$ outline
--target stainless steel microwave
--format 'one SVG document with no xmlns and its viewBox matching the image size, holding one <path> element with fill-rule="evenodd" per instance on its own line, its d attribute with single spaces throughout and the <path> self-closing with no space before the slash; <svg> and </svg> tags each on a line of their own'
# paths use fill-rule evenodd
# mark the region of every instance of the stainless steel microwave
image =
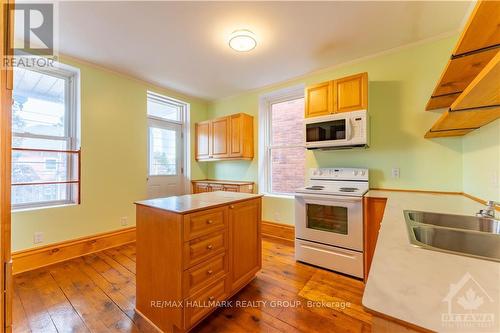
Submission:
<svg viewBox="0 0 500 333">
<path fill-rule="evenodd" d="M 340 149 L 360 147 L 367 147 L 369 144 L 368 140 L 369 136 L 368 130 L 368 115 L 366 110 L 340 113 L 324 116 L 305 119 L 305 136 L 306 140 L 305 145 L 307 149 Z"/>
</svg>

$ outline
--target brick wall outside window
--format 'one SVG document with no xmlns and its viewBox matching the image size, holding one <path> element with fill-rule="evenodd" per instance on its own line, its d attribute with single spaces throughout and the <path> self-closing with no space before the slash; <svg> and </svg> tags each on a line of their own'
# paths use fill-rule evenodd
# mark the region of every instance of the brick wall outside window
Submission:
<svg viewBox="0 0 500 333">
<path fill-rule="evenodd" d="M 304 99 L 301 98 L 273 104 L 271 108 L 271 186 L 271 193 L 293 193 L 295 189 L 304 186 L 305 176 L 305 155 L 303 126 L 304 114 Z M 301 147 L 292 147 L 294 146 L 303 146 Z"/>
</svg>

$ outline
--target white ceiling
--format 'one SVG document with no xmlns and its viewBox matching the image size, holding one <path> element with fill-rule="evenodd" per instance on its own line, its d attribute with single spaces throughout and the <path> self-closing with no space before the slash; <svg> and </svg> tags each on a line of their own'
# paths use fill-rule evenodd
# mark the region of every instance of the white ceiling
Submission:
<svg viewBox="0 0 500 333">
<path fill-rule="evenodd" d="M 398 2 L 187 2 L 62 2 L 59 7 L 60 27 L 60 52 L 126 73 L 184 93 L 208 99 L 217 99 L 299 76 L 320 69 L 459 29 L 470 6 L 470 2 Z M 242 28 L 251 29 L 259 38 L 257 49 L 249 53 L 237 53 L 227 47 L 227 37 L 233 30 Z"/>
</svg>

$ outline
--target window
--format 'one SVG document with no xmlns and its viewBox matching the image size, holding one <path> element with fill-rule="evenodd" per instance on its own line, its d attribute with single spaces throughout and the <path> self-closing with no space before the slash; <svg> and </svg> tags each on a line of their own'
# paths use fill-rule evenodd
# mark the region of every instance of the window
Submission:
<svg viewBox="0 0 500 333">
<path fill-rule="evenodd" d="M 149 92 L 147 94 L 147 111 L 149 117 L 159 118 L 165 120 L 175 121 L 178 122 L 182 122 L 184 113 L 185 103 L 180 102 L 161 95 Z"/>
<path fill-rule="evenodd" d="M 298 188 L 304 186 L 305 176 L 305 165 L 306 151 L 304 147 L 304 130 L 303 126 L 304 114 L 304 104 L 303 89 L 295 89 L 293 90 L 265 97 L 261 101 L 261 117 L 263 121 L 261 124 L 261 130 L 265 135 L 263 141 L 264 161 L 261 172 L 261 179 L 264 185 L 264 191 L 273 194 L 291 194 Z"/>
<path fill-rule="evenodd" d="M 35 70 L 18 67 L 14 68 L 14 83 L 12 107 L 12 207 L 16 209 L 51 206 L 75 203 L 79 202 L 79 150 L 78 133 L 78 72 L 66 66 L 48 70 Z"/>
</svg>

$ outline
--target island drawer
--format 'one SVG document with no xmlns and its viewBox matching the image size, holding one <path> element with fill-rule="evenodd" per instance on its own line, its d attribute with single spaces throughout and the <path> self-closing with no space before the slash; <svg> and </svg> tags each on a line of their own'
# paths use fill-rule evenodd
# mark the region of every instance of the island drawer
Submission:
<svg viewBox="0 0 500 333">
<path fill-rule="evenodd" d="M 217 254 L 219 254 L 226 251 L 227 245 L 227 230 L 223 230 L 204 236 L 200 237 L 184 243 L 184 269 L 187 269 L 195 265 L 205 261 Z"/>
<path fill-rule="evenodd" d="M 226 228 L 227 224 L 227 207 L 222 207 L 203 211 L 185 215 L 184 218 L 184 240 L 188 241 L 209 233 Z"/>
<path fill-rule="evenodd" d="M 185 327 L 187 328 L 191 327 L 199 321 L 206 315 L 219 305 L 217 304 L 227 297 L 226 288 L 226 278 L 223 277 L 207 287 L 208 288 L 202 290 L 192 297 L 188 298 L 185 302 L 186 315 L 185 316 Z"/>
<path fill-rule="evenodd" d="M 228 264 L 226 252 L 221 254 L 206 262 L 202 263 L 184 271 L 184 296 L 192 295 L 214 281 L 226 275 Z"/>
</svg>

